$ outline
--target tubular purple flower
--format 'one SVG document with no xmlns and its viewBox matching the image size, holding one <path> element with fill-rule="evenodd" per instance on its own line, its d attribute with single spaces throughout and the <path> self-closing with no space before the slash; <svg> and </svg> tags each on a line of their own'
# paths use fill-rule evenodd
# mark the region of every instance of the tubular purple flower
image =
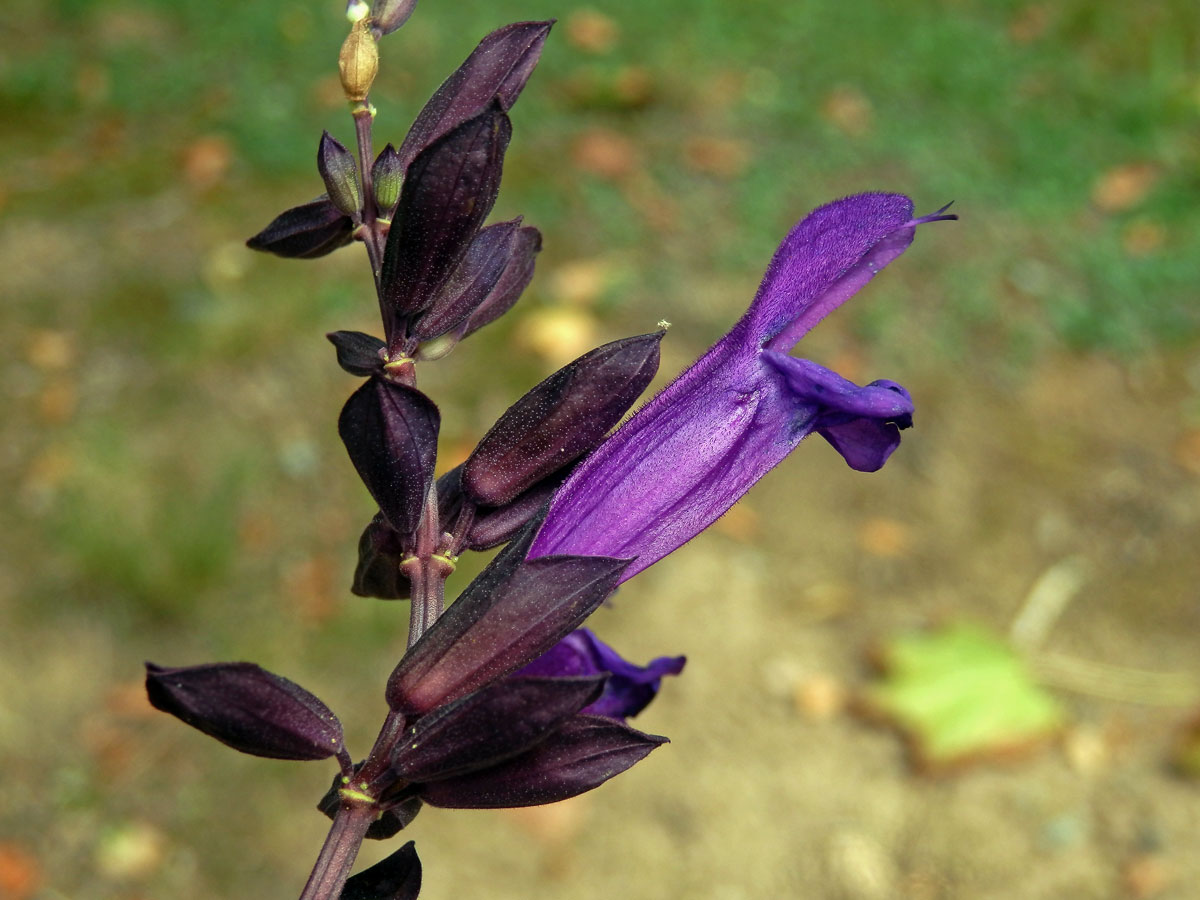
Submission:
<svg viewBox="0 0 1200 900">
<path fill-rule="evenodd" d="M 956 217 L 940 211 L 914 219 L 912 201 L 904 195 L 873 193 L 844 198 L 814 211 L 793 228 L 774 255 L 752 305 L 732 330 L 594 451 L 556 493 L 547 516 L 528 553 L 530 559 L 553 554 L 596 555 L 635 559 L 620 577 L 623 582 L 686 543 L 716 520 L 814 430 L 832 444 L 853 469 L 877 471 L 900 442 L 900 430 L 911 426 L 913 407 L 909 394 L 895 382 L 877 381 L 861 387 L 814 363 L 786 355 L 799 339 L 909 247 L 918 224 Z"/>
<path fill-rule="evenodd" d="M 686 657 L 657 657 L 644 667 L 628 662 L 587 628 L 580 628 L 567 635 L 558 644 L 514 674 L 511 678 L 539 677 L 578 678 L 599 675 L 608 675 L 602 693 L 579 712 L 585 714 L 608 717 L 622 721 L 641 712 L 656 696 L 664 676 L 681 674 L 686 662 Z"/>
</svg>

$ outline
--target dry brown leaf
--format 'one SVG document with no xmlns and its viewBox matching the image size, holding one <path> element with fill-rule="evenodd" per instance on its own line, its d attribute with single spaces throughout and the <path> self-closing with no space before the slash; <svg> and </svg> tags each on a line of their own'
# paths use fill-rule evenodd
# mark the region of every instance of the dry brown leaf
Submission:
<svg viewBox="0 0 1200 900">
<path fill-rule="evenodd" d="M 1048 6 L 1041 4 L 1032 4 L 1019 10 L 1008 26 L 1008 35 L 1016 44 L 1028 44 L 1044 35 L 1050 21 Z"/>
<path fill-rule="evenodd" d="M 23 487 L 25 491 L 41 492 L 54 490 L 71 474 L 75 466 L 74 459 L 70 452 L 61 447 L 51 446 L 36 456 L 26 472 Z"/>
<path fill-rule="evenodd" d="M 220 135 L 206 135 L 198 138 L 185 148 L 182 163 L 184 177 L 190 186 L 197 191 L 205 191 L 214 188 L 224 180 L 233 162 L 233 151 L 228 139 Z"/>
<path fill-rule="evenodd" d="M 339 594 L 334 585 L 335 568 L 328 556 L 319 554 L 290 564 L 284 571 L 282 588 L 285 602 L 307 620 L 314 623 L 324 622 L 337 612 L 339 605 L 337 601 Z"/>
<path fill-rule="evenodd" d="M 849 696 L 847 689 L 841 681 L 827 674 L 817 674 L 800 681 L 795 688 L 793 699 L 797 712 L 809 719 L 817 721 L 826 721 L 842 713 L 846 708 Z"/>
<path fill-rule="evenodd" d="M 75 354 L 75 339 L 67 332 L 45 329 L 35 331 L 30 335 L 26 348 L 26 354 L 29 361 L 34 367 L 44 372 L 65 370 L 71 365 Z"/>
<path fill-rule="evenodd" d="M 1174 445 L 1173 454 L 1176 463 L 1194 475 L 1200 476 L 1200 429 L 1194 429 L 1186 432 L 1177 439 Z"/>
<path fill-rule="evenodd" d="M 567 41 L 574 47 L 587 53 L 598 55 L 608 53 L 615 47 L 620 35 L 619 27 L 614 20 L 595 10 L 586 8 L 575 11 L 568 17 L 565 26 Z"/>
<path fill-rule="evenodd" d="M 101 105 L 108 100 L 110 93 L 110 80 L 107 69 L 100 65 L 91 63 L 87 63 L 79 66 L 76 73 L 74 86 L 77 97 L 83 105 L 92 107 Z"/>
<path fill-rule="evenodd" d="M 1100 174 L 1094 182 L 1091 195 L 1092 202 L 1101 212 L 1114 213 L 1129 210 L 1142 202 L 1158 180 L 1159 172 L 1155 166 L 1149 163 L 1131 163 L 1111 168 Z"/>
<path fill-rule="evenodd" d="M 611 130 L 596 128 L 580 134 L 572 144 L 571 157 L 575 166 L 586 173 L 613 180 L 619 180 L 632 174 L 639 166 L 638 154 L 634 143 L 627 137 Z"/>
<path fill-rule="evenodd" d="M 1128 255 L 1135 257 L 1144 257 L 1152 254 L 1160 249 L 1166 241 L 1167 233 L 1165 228 L 1159 223 L 1146 219 L 1136 219 L 1127 224 L 1122 231 L 1121 238 L 1123 248 Z"/>
<path fill-rule="evenodd" d="M 723 178 L 733 178 L 743 174 L 751 158 L 750 146 L 744 141 L 729 138 L 709 137 L 695 137 L 686 142 L 684 149 L 684 158 L 687 165 L 695 171 Z"/>
<path fill-rule="evenodd" d="M 39 421 L 48 425 L 62 425 L 72 418 L 76 410 L 78 397 L 75 381 L 61 377 L 43 386 L 37 397 L 37 413 Z"/>
<path fill-rule="evenodd" d="M 640 108 L 649 104 L 654 99 L 654 82 L 650 70 L 642 66 L 631 65 L 620 68 L 613 82 L 613 89 L 616 99 L 624 106 L 628 108 Z"/>
<path fill-rule="evenodd" d="M 8 900 L 25 900 L 33 895 L 39 888 L 42 882 L 42 873 L 37 860 L 29 851 L 14 843 L 0 843 L 0 896 Z"/>
<path fill-rule="evenodd" d="M 1137 900 L 1150 900 L 1161 895 L 1171 887 L 1174 880 L 1170 865 L 1160 854 L 1146 853 L 1132 857 L 1122 865 L 1121 879 L 1128 896 Z"/>
<path fill-rule="evenodd" d="M 860 547 L 866 552 L 874 556 L 885 558 L 898 558 L 908 554 L 913 543 L 912 529 L 908 525 L 893 519 L 882 517 L 867 519 L 860 527 L 858 537 Z"/>
<path fill-rule="evenodd" d="M 856 87 L 845 85 L 834 88 L 826 97 L 821 108 L 822 116 L 844 134 L 853 137 L 860 137 L 867 134 L 873 126 L 873 108 L 869 99 Z"/>
<path fill-rule="evenodd" d="M 104 697 L 104 705 L 107 712 L 114 716 L 127 719 L 158 719 L 160 715 L 149 703 L 143 678 L 139 678 L 116 684 L 109 688 Z"/>
</svg>

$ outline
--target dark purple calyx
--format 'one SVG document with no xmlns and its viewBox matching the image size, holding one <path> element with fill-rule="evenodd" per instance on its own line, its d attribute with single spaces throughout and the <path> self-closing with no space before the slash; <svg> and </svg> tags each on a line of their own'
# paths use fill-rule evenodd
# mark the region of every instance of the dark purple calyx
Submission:
<svg viewBox="0 0 1200 900">
<path fill-rule="evenodd" d="M 348 879 L 340 895 L 340 900 L 416 900 L 419 894 L 422 878 L 422 867 L 416 852 L 414 842 L 410 841 L 388 857 Z"/>
<path fill-rule="evenodd" d="M 462 469 L 461 485 L 464 495 L 478 505 L 503 506 L 541 480 L 566 467 L 597 446 L 609 430 L 616 425 L 653 379 L 659 365 L 659 347 L 664 331 L 618 340 L 589 352 L 548 377 L 508 409 L 475 448 Z"/>
<path fill-rule="evenodd" d="M 353 223 L 350 217 L 337 208 L 325 194 L 316 200 L 287 210 L 279 215 L 265 228 L 246 242 L 251 249 L 272 253 L 281 257 L 310 259 L 323 256 L 352 242 Z"/>
<path fill-rule="evenodd" d="M 343 751 L 342 727 L 336 716 L 319 699 L 293 682 L 246 662 L 219 663 L 177 668 L 163 667 L 146 662 L 146 690 L 151 704 L 227 745 L 247 754 L 270 758 L 304 760 L 326 759 Z"/>
<path fill-rule="evenodd" d="M 397 207 L 396 218 L 388 233 L 380 280 L 380 303 L 391 354 L 400 354 L 404 337 L 399 326 L 408 317 L 424 311 L 434 302 L 440 289 L 463 258 L 471 242 L 490 211 L 498 193 L 505 150 L 511 136 L 511 123 L 498 104 L 493 104 L 478 115 L 457 126 L 424 149 L 409 166 Z"/>
<path fill-rule="evenodd" d="M 391 527 L 402 535 L 411 534 L 417 526 L 433 476 L 440 419 L 437 407 L 418 389 L 372 377 L 349 398 L 339 417 L 338 429 L 353 464 Z"/>
<path fill-rule="evenodd" d="M 452 331 L 468 319 L 487 299 L 512 261 L 517 250 L 521 218 L 496 224 L 482 229 L 475 235 L 457 268 L 449 278 L 428 310 L 415 321 L 410 329 L 411 336 L 418 341 L 427 341 Z"/>
<path fill-rule="evenodd" d="M 402 736 L 391 759 L 391 769 L 407 782 L 425 782 L 459 775 L 503 762 L 527 750 L 545 738 L 568 719 L 600 696 L 605 680 L 605 675 L 564 678 L 508 678 L 492 684 L 422 716 Z"/>
<path fill-rule="evenodd" d="M 386 351 L 386 344 L 376 337 L 355 331 L 338 331 L 325 334 L 327 339 L 334 345 L 339 366 L 348 373 L 365 377 L 384 374 L 384 355 Z"/>
<path fill-rule="evenodd" d="M 501 28 L 486 36 L 459 67 L 438 89 L 419 114 L 399 150 L 401 161 L 406 168 L 423 149 L 454 128 L 479 114 L 495 100 L 504 112 L 512 107 L 537 63 L 553 21 L 515 23 Z"/>
<path fill-rule="evenodd" d="M 578 715 L 568 720 L 561 728 L 525 753 L 498 765 L 460 776 L 419 785 L 416 792 L 429 805 L 447 808 L 502 808 L 538 805 L 560 801 L 590 790 L 629 768 L 668 740 L 663 737 L 645 734 L 608 718 Z"/>
<path fill-rule="evenodd" d="M 372 520 L 363 531 L 358 544 L 358 560 L 353 578 L 351 590 L 357 596 L 384 599 L 409 599 L 411 595 L 411 582 L 401 567 L 406 554 L 402 536 L 389 526 L 380 512 Z"/>
<path fill-rule="evenodd" d="M 519 537 L 507 546 L 406 653 L 389 678 L 385 697 L 394 711 L 406 714 L 423 714 L 499 679 L 541 655 L 582 622 L 608 597 L 629 561 L 602 557 L 557 557 L 528 562 L 524 560 L 538 523 L 535 519 Z"/>
</svg>

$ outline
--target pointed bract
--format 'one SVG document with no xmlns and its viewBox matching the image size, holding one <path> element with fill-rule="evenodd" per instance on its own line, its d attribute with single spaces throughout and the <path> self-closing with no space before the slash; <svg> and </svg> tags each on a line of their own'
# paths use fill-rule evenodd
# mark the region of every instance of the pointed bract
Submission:
<svg viewBox="0 0 1200 900">
<path fill-rule="evenodd" d="M 402 537 L 388 525 L 383 515 L 379 512 L 363 531 L 358 546 L 358 559 L 351 589 L 356 596 L 384 599 L 409 599 L 411 595 L 411 582 L 400 567 L 405 555 Z"/>
<path fill-rule="evenodd" d="M 389 678 L 386 695 L 392 710 L 406 714 L 421 714 L 478 689 L 523 666 L 550 648 L 594 611 L 611 592 L 629 561 L 600 557 L 555 557 L 524 563 L 535 522 L 494 559 L 450 607 L 407 652 Z"/>
<path fill-rule="evenodd" d="M 421 865 L 415 849 L 414 842 L 410 841 L 385 859 L 348 879 L 340 895 L 340 900 L 416 900 L 420 891 L 422 876 Z"/>
<path fill-rule="evenodd" d="M 383 810 L 371 824 L 364 837 L 373 840 L 387 840 L 394 836 L 410 824 L 417 816 L 423 805 L 422 801 L 410 792 L 408 798 Z M 316 805 L 316 809 L 332 821 L 336 816 L 343 803 L 341 791 L 347 787 L 346 778 L 339 772 L 333 779 L 329 788 Z"/>
<path fill-rule="evenodd" d="M 219 663 L 177 668 L 163 667 L 146 662 L 146 690 L 151 704 L 241 752 L 262 757 L 299 760 L 325 759 L 336 754 L 343 746 L 342 728 L 336 716 L 317 698 L 293 682 L 246 662 Z"/>
<path fill-rule="evenodd" d="M 316 200 L 287 210 L 279 215 L 264 229 L 246 242 L 251 249 L 270 253 L 287 258 L 318 258 L 352 242 L 353 223 L 349 217 L 337 208 L 327 196 L 323 195 Z"/>
<path fill-rule="evenodd" d="M 478 507 L 464 543 L 464 549 L 476 551 L 488 550 L 510 540 L 547 505 L 553 495 L 569 475 L 573 468 L 569 466 L 536 483 L 505 505 L 498 507 Z"/>
<path fill-rule="evenodd" d="M 461 482 L 463 493 L 478 505 L 502 506 L 542 479 L 570 464 L 599 444 L 609 429 L 616 425 L 653 379 L 659 363 L 659 347 L 664 331 L 614 341 L 585 354 L 542 381 L 508 409 L 474 449 L 463 468 Z"/>
<path fill-rule="evenodd" d="M 383 810 L 367 830 L 365 837 L 372 840 L 388 840 L 406 827 L 415 819 L 423 805 L 419 797 L 409 796 L 408 798 Z M 334 819 L 342 804 L 340 791 L 348 785 L 339 772 L 334 778 L 330 788 L 318 803 L 316 808 L 330 819 Z"/>
<path fill-rule="evenodd" d="M 342 212 L 349 215 L 357 215 L 361 209 L 362 200 L 356 164 L 353 156 L 347 148 L 325 131 L 320 141 L 317 158 L 319 172 L 325 184 L 329 200 Z"/>
<path fill-rule="evenodd" d="M 386 345 L 381 339 L 360 332 L 348 331 L 338 331 L 325 334 L 327 338 L 335 347 L 339 366 L 348 373 L 366 377 L 383 373 L 384 360 L 383 355 L 386 351 Z"/>
<path fill-rule="evenodd" d="M 380 284 L 380 303 L 390 344 L 402 318 L 426 310 L 463 257 L 471 241 L 492 208 L 498 192 L 504 156 L 511 134 L 511 123 L 498 105 L 494 104 L 475 117 L 456 127 L 422 151 L 408 168 L 394 221 L 386 242 Z"/>
<path fill-rule="evenodd" d="M 639 666 L 626 661 L 612 648 L 600 640 L 587 628 L 581 628 L 568 635 L 553 648 L 514 674 L 513 678 L 528 676 L 555 677 L 575 677 L 608 675 L 603 693 L 580 712 L 585 714 L 604 716 L 620 720 L 637 715 L 655 698 L 664 675 L 679 675 L 687 661 L 685 657 L 658 657 L 645 666 Z"/>
<path fill-rule="evenodd" d="M 571 678 L 508 678 L 490 685 L 421 717 L 406 732 L 391 760 L 392 769 L 408 782 L 425 782 L 463 774 L 503 762 L 527 750 L 546 737 L 570 717 L 598 698 L 603 690 L 605 675 Z"/>
<path fill-rule="evenodd" d="M 535 227 L 527 226 L 520 229 L 506 268 L 488 296 L 456 331 L 456 337 L 460 340 L 495 320 L 512 308 L 532 279 L 534 272 L 536 255 L 542 250 L 541 234 Z"/>
<path fill-rule="evenodd" d="M 420 341 L 427 341 L 452 331 L 469 318 L 488 297 L 511 262 L 519 238 L 520 218 L 508 222 L 500 223 L 481 229 L 475 236 L 458 266 L 444 285 L 434 303 L 410 328 L 410 335 Z"/>
<path fill-rule="evenodd" d="M 412 14 L 418 0 L 374 0 L 370 12 L 371 28 L 377 38 L 393 32 L 402 26 Z"/>
<path fill-rule="evenodd" d="M 535 484 L 505 505 L 497 507 L 477 506 L 470 526 L 463 541 L 462 549 L 477 551 L 488 550 L 512 540 L 546 505 L 557 489 L 569 475 L 573 467 L 568 466 Z M 457 532 L 457 519 L 466 501 L 461 489 L 462 464 L 441 475 L 437 483 L 440 522 L 444 531 Z"/>
<path fill-rule="evenodd" d="M 719 517 L 814 430 L 824 435 L 855 469 L 872 470 L 882 465 L 899 441 L 899 430 L 911 425 L 913 409 L 908 393 L 891 381 L 859 387 L 816 364 L 786 356 L 786 351 L 814 324 L 847 299 L 908 246 L 917 225 L 947 217 L 939 214 L 914 220 L 909 198 L 888 193 L 848 197 L 813 212 L 793 229 L 774 256 L 753 305 L 733 329 L 694 364 L 621 427 L 576 469 L 554 498 L 529 558 L 562 553 L 637 557 L 623 577 L 628 578 L 684 544 Z"/>
<path fill-rule="evenodd" d="M 505 808 L 538 805 L 560 801 L 590 790 L 629 768 L 668 739 L 642 733 L 608 718 L 579 715 L 572 718 L 560 729 L 527 752 L 505 763 L 461 776 L 420 785 L 418 791 L 423 800 L 433 806 L 447 808 Z"/>
<path fill-rule="evenodd" d="M 404 169 L 397 152 L 389 142 L 376 158 L 371 170 L 373 190 L 378 213 L 385 218 L 390 217 L 399 200 L 404 176 Z"/>
<path fill-rule="evenodd" d="M 338 430 L 357 471 L 391 527 L 402 535 L 410 534 L 416 527 L 433 477 L 440 417 L 436 406 L 417 389 L 372 377 L 349 398 L 339 417 Z"/>
<path fill-rule="evenodd" d="M 486 36 L 459 67 L 438 89 L 418 115 L 399 151 L 402 163 L 406 168 L 423 149 L 454 128 L 477 115 L 497 99 L 505 112 L 512 107 L 538 61 L 553 21 L 515 23 L 501 28 Z"/>
</svg>

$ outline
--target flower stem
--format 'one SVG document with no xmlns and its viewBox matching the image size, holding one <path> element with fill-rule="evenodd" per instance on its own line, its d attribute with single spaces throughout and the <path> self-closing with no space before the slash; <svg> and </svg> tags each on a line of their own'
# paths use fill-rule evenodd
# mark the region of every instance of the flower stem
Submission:
<svg viewBox="0 0 1200 900">
<path fill-rule="evenodd" d="M 316 862 L 299 900 L 337 900 L 350 873 L 367 830 L 376 817 L 376 810 L 371 805 L 343 803 L 338 811 Z"/>
<path fill-rule="evenodd" d="M 419 562 L 419 566 L 415 566 L 411 576 L 411 603 L 408 647 L 412 647 L 421 636 L 441 614 L 444 604 L 444 588 L 447 572 L 432 559 L 440 541 L 440 529 L 437 500 L 436 485 L 431 483 L 422 515 L 416 534 L 416 545 L 414 553 Z"/>
<path fill-rule="evenodd" d="M 373 116 L 369 102 L 365 100 L 354 105 L 352 115 L 354 120 L 363 198 L 362 220 L 364 241 L 378 290 L 381 272 L 383 251 L 383 238 L 378 221 L 372 178 L 373 152 L 372 130 Z"/>
</svg>

